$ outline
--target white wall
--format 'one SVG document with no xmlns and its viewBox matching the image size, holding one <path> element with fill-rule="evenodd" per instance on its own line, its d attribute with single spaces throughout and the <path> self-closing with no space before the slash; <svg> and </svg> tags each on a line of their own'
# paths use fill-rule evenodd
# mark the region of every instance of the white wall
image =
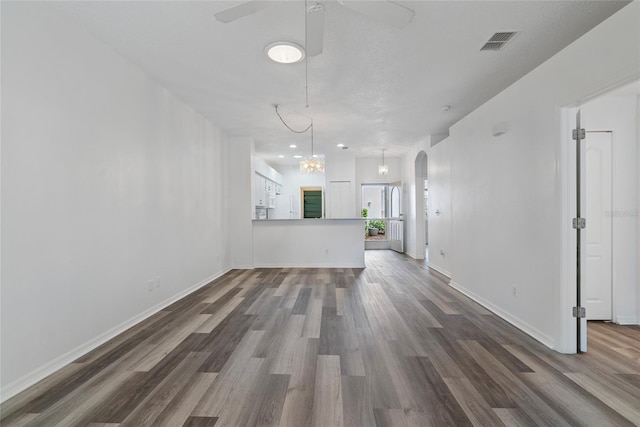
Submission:
<svg viewBox="0 0 640 427">
<path fill-rule="evenodd" d="M 3 400 L 172 300 L 226 271 L 224 234 L 225 210 L 221 200 L 226 180 L 223 171 L 221 134 L 216 128 L 111 50 L 43 3 L 2 3 L 2 225 L 1 379 Z M 153 280 L 153 291 L 148 291 L 148 280 Z"/>
<path fill-rule="evenodd" d="M 422 228 L 416 226 L 418 221 L 423 221 L 422 215 L 417 216 L 418 208 L 416 205 L 416 180 L 415 161 L 420 151 L 424 151 L 429 157 L 430 153 L 430 138 L 427 138 L 409 149 L 400 159 L 401 179 L 403 183 L 403 188 L 401 204 L 403 212 L 404 224 L 405 252 L 410 256 L 414 258 L 418 257 L 418 252 L 416 245 L 416 237 L 417 233 L 422 232 Z"/>
<path fill-rule="evenodd" d="M 640 266 L 640 227 L 636 222 L 637 233 L 636 246 L 637 250 L 635 263 L 637 271 L 636 284 L 637 282 L 636 291 L 637 298 L 636 301 L 636 319 L 640 319 L 640 271 L 638 266 Z M 637 118 L 636 123 L 636 177 L 637 188 L 640 189 L 640 118 Z M 636 206 L 636 212 L 637 214 L 636 221 L 640 221 L 640 196 L 637 195 Z M 640 94 L 636 98 L 636 110 L 640 115 Z"/>
<path fill-rule="evenodd" d="M 447 138 L 432 147 L 429 157 L 429 213 L 429 255 L 428 266 L 450 277 L 451 273 L 450 260 L 452 255 L 451 240 L 451 192 L 450 159 L 450 140 Z"/>
<path fill-rule="evenodd" d="M 228 244 L 231 260 L 231 266 L 238 269 L 253 268 L 253 248 L 252 221 L 255 211 L 253 189 L 253 178 L 255 169 L 253 164 L 254 154 L 254 140 L 249 137 L 233 137 L 228 139 L 228 164 L 232 166 L 228 168 L 227 175 L 229 184 L 229 193 L 227 198 L 229 239 Z"/>
<path fill-rule="evenodd" d="M 572 351 L 567 339 L 571 333 L 570 291 L 566 271 L 568 248 L 565 231 L 570 219 L 566 209 L 568 152 L 566 146 L 567 136 L 562 134 L 561 107 L 573 105 L 602 90 L 640 75 L 640 30 L 638 24 L 640 3 L 633 2 L 453 126 L 449 136 L 451 189 L 451 253 L 450 266 L 453 285 L 549 346 L 562 351 Z M 508 131 L 500 136 L 493 136 L 493 126 L 505 123 Z"/>
<path fill-rule="evenodd" d="M 585 130 L 613 130 L 612 145 L 613 179 L 612 206 L 612 234 L 613 308 L 614 322 L 626 324 L 637 324 L 637 267 L 638 251 L 636 239 L 628 237 L 637 235 L 638 221 L 637 209 L 639 188 L 637 184 L 637 137 L 638 115 L 636 95 L 616 96 L 605 96 L 588 103 L 580 108 Z"/>
<path fill-rule="evenodd" d="M 333 153 L 328 153 L 325 158 L 326 202 L 326 206 L 330 206 L 331 199 L 334 195 L 331 192 L 331 182 L 336 181 L 349 182 L 350 194 L 348 200 L 347 217 L 355 218 L 360 217 L 360 212 L 356 205 L 356 193 L 360 190 L 356 188 L 356 177 L 355 156 L 347 151 L 341 150 Z"/>
</svg>

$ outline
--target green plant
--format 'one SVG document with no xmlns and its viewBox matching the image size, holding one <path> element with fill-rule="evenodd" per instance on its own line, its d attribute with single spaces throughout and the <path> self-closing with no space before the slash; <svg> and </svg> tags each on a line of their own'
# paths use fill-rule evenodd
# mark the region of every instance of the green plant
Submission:
<svg viewBox="0 0 640 427">
<path fill-rule="evenodd" d="M 369 223 L 368 227 L 371 228 L 377 228 L 382 234 L 385 230 L 385 222 L 381 220 L 370 220 Z"/>
<path fill-rule="evenodd" d="M 362 208 L 362 216 L 363 218 L 367 218 L 368 216 L 368 209 L 366 208 Z"/>
</svg>

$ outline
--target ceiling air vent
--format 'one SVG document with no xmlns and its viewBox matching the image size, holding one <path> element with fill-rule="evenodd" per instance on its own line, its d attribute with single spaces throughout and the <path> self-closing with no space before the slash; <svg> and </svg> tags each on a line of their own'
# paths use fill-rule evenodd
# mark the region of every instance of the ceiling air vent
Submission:
<svg viewBox="0 0 640 427">
<path fill-rule="evenodd" d="M 514 32 L 498 32 L 493 35 L 485 44 L 480 50 L 485 50 L 496 51 L 501 49 L 508 41 L 512 39 L 517 32 L 513 31 Z"/>
</svg>

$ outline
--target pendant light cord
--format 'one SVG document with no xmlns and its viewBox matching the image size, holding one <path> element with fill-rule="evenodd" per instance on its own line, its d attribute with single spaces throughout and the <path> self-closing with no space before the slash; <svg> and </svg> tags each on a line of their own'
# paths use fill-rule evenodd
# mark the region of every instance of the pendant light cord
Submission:
<svg viewBox="0 0 640 427">
<path fill-rule="evenodd" d="M 313 159 L 314 155 L 314 140 L 313 123 L 313 119 L 310 126 L 311 130 L 311 156 Z"/>
<path fill-rule="evenodd" d="M 305 47 L 304 45 L 305 51 L 305 107 L 309 109 L 308 92 L 308 51 L 307 47 L 308 41 L 308 15 L 307 0 L 305 0 L 304 4 L 305 12 Z"/>
<path fill-rule="evenodd" d="M 304 1 L 305 13 L 305 33 L 304 38 L 305 60 L 305 108 L 309 108 L 308 93 L 308 56 L 306 56 L 307 51 L 308 31 L 308 17 L 307 0 Z M 287 129 L 294 133 L 301 134 L 311 130 L 312 154 L 313 157 L 313 119 L 311 119 L 311 124 L 302 130 L 296 130 L 289 126 L 285 121 L 281 115 L 278 110 L 279 106 L 278 104 L 273 104 L 277 115 L 280 120 Z"/>
<path fill-rule="evenodd" d="M 311 122 L 309 126 L 308 126 L 304 129 L 300 131 L 296 130 L 292 128 L 288 125 L 280 114 L 278 109 L 280 105 L 276 104 L 273 104 L 274 107 L 277 115 L 286 128 L 290 130 L 291 132 L 301 134 L 307 132 L 310 128 L 311 130 L 313 122 L 311 119 Z"/>
</svg>

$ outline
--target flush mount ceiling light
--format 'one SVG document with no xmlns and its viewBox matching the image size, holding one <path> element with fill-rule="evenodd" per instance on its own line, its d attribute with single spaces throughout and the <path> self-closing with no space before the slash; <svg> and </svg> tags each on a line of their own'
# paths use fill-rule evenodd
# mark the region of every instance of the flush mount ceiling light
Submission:
<svg viewBox="0 0 640 427">
<path fill-rule="evenodd" d="M 297 145 L 296 144 L 292 144 L 288 146 L 290 147 L 288 148 L 293 148 L 291 149 L 296 148 L 297 148 Z"/>
<path fill-rule="evenodd" d="M 384 149 L 382 149 L 382 162 L 379 166 L 378 173 L 381 175 L 387 175 L 388 173 L 388 167 L 385 163 L 384 158 Z"/>
<path fill-rule="evenodd" d="M 269 45 L 265 48 L 265 52 L 268 57 L 275 62 L 285 64 L 289 64 L 301 62 L 305 57 L 304 49 L 300 46 L 291 42 L 284 42 L 276 42 Z"/>
</svg>

